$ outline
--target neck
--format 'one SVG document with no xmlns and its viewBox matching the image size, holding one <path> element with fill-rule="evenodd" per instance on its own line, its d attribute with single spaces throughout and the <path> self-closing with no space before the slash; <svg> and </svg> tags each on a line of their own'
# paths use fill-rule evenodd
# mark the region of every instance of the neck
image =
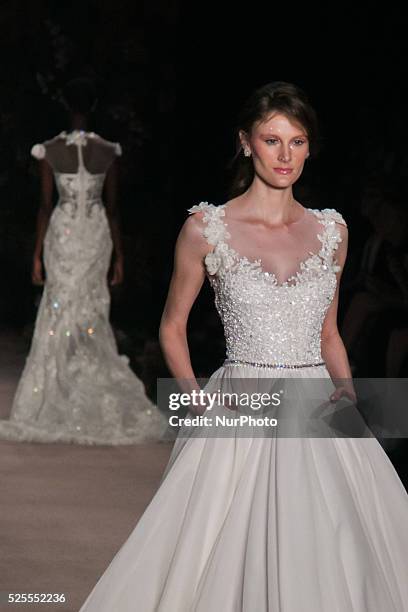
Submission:
<svg viewBox="0 0 408 612">
<path fill-rule="evenodd" d="M 292 186 L 281 188 L 272 187 L 264 182 L 258 177 L 256 177 L 245 193 L 239 197 L 243 209 L 249 209 L 267 223 L 271 225 L 283 225 L 294 220 L 300 215 L 296 208 L 300 208 L 293 195 Z"/>
<path fill-rule="evenodd" d="M 72 130 L 82 130 L 87 131 L 88 125 L 88 121 L 86 116 L 82 114 L 78 113 L 73 113 L 71 116 L 71 122 L 70 120 Z"/>
</svg>

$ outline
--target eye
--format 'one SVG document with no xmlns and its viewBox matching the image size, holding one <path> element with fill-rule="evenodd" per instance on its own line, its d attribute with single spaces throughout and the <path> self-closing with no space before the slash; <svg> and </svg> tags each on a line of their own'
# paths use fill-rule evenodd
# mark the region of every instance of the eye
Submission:
<svg viewBox="0 0 408 612">
<path fill-rule="evenodd" d="M 295 139 L 294 144 L 295 142 L 296 146 L 300 146 L 304 144 L 305 144 L 306 141 L 302 139 Z M 265 139 L 265 142 L 268 144 L 273 144 L 279 141 L 277 140 L 279 139 L 270 138 L 269 139 Z"/>
</svg>

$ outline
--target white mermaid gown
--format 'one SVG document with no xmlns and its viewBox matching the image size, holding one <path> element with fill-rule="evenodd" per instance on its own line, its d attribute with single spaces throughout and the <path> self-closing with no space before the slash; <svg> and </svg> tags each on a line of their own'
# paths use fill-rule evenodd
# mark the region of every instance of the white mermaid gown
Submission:
<svg viewBox="0 0 408 612">
<path fill-rule="evenodd" d="M 291 437 L 209 437 L 189 436 L 181 429 L 159 487 L 140 520 L 88 596 L 79 612 L 406 612 L 408 608 L 408 496 L 394 468 L 378 441 L 373 437 Z M 215 250 L 205 258 L 208 276 L 215 292 L 215 302 L 224 325 L 228 360 L 209 378 L 204 391 L 229 390 L 235 379 L 297 379 L 297 385 L 314 378 L 326 398 L 335 389 L 320 353 L 321 325 L 336 288 L 338 265 L 333 255 L 341 240 L 338 224 L 345 221 L 335 209 L 307 210 L 301 230 L 305 240 L 317 223 L 322 249 L 304 260 L 296 274 L 281 283 L 259 263 L 237 253 L 226 238 L 232 238 L 223 220 L 227 205 L 218 206 L 202 203 L 188 212 L 204 211 L 204 234 Z M 217 411 L 232 413 L 220 405 Z"/>
<path fill-rule="evenodd" d="M 116 156 L 121 154 L 120 145 L 105 140 L 93 133 L 76 130 L 68 134 L 63 132 L 51 140 L 33 146 L 32 155 L 38 159 L 46 159 L 52 167 L 59 197 L 58 202 L 51 215 L 44 241 L 44 260 L 46 280 L 38 312 L 30 351 L 14 399 L 9 420 L 0 421 L 0 439 L 46 442 L 68 442 L 84 444 L 132 444 L 151 439 L 162 439 L 168 428 L 168 419 L 146 396 L 143 383 L 128 366 L 128 357 L 119 354 L 109 321 L 110 297 L 107 280 L 112 250 L 112 239 L 102 196 L 106 172 Z"/>
</svg>

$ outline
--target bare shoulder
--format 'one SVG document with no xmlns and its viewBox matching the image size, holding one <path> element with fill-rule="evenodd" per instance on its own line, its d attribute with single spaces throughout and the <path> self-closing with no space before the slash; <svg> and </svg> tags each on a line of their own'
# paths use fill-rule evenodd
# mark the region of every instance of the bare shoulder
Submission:
<svg viewBox="0 0 408 612">
<path fill-rule="evenodd" d="M 196 205 L 187 210 L 189 214 L 185 221 L 184 220 L 183 228 L 187 233 L 198 236 L 200 234 L 202 234 L 206 224 L 207 216 L 208 212 L 207 208 L 200 205 Z"/>
<path fill-rule="evenodd" d="M 201 209 L 192 211 L 189 209 L 190 214 L 185 220 L 180 230 L 177 241 L 177 246 L 186 249 L 203 256 L 209 252 L 211 248 L 207 241 L 205 234 L 205 230 L 207 224 L 205 219 L 206 211 Z"/>
<path fill-rule="evenodd" d="M 201 202 L 186 210 L 189 214 L 183 225 L 182 230 L 191 237 L 199 239 L 200 237 L 204 238 L 206 228 L 208 223 L 217 211 L 217 207 L 207 202 Z"/>
</svg>

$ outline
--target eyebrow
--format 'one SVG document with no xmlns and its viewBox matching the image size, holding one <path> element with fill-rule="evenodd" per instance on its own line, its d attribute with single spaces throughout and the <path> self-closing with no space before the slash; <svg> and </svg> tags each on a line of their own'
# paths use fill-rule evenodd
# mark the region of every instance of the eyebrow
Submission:
<svg viewBox="0 0 408 612">
<path fill-rule="evenodd" d="M 275 138 L 280 138 L 280 136 L 273 134 L 261 134 L 261 137 L 268 138 L 274 137 Z M 301 137 L 302 138 L 306 138 L 307 140 L 307 135 L 305 134 L 301 134 L 293 137 L 293 138 L 297 138 Z"/>
</svg>

